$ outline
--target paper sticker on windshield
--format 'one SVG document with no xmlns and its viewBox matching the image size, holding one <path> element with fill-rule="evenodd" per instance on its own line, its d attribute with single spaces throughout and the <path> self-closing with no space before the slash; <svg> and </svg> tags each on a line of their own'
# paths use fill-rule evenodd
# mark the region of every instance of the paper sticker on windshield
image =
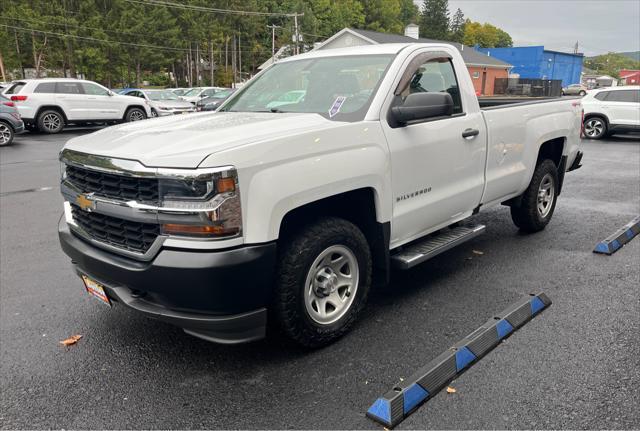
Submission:
<svg viewBox="0 0 640 431">
<path fill-rule="evenodd" d="M 337 114 L 338 114 L 341 108 L 347 97 L 343 96 L 340 96 L 336 98 L 336 99 L 333 103 L 329 111 L 328 110 L 329 116 L 331 118 Z"/>
</svg>

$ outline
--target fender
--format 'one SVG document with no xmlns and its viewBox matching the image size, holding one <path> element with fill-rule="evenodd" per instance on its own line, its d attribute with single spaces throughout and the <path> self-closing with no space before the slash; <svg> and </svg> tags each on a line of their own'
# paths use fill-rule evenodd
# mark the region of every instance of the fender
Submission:
<svg viewBox="0 0 640 431">
<path fill-rule="evenodd" d="M 234 165 L 238 171 L 241 199 L 245 243 L 262 243 L 278 239 L 281 222 L 287 213 L 306 204 L 342 193 L 370 187 L 374 192 L 376 219 L 379 223 L 390 222 L 392 211 L 389 159 L 387 143 L 378 122 L 339 123 L 332 127 L 237 147 L 229 155 L 225 152 L 210 155 L 200 166 Z"/>
</svg>

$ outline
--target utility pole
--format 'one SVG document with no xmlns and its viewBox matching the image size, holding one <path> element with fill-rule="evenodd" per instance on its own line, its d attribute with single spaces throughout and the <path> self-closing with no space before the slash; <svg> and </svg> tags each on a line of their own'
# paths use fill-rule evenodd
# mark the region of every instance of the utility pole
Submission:
<svg viewBox="0 0 640 431">
<path fill-rule="evenodd" d="M 200 70 L 199 65 L 200 61 L 199 52 L 199 42 L 196 42 L 196 61 L 195 65 L 196 77 L 196 86 L 200 87 Z"/>
<path fill-rule="evenodd" d="M 238 72 L 240 82 L 242 82 L 242 49 L 241 40 L 241 36 L 239 33 L 238 38 L 238 57 L 239 61 Z"/>
<path fill-rule="evenodd" d="M 298 55 L 299 53 L 299 31 L 298 22 L 297 17 L 298 19 L 298 13 L 294 14 L 294 18 L 295 38 L 295 54 Z"/>
<path fill-rule="evenodd" d="M 209 56 L 210 62 L 210 85 L 214 87 L 214 59 L 213 54 L 214 56 L 213 45 L 213 41 L 210 37 L 209 43 L 210 53 L 210 58 Z"/>
<path fill-rule="evenodd" d="M 275 30 L 276 28 L 280 28 L 280 26 L 274 25 L 273 24 L 266 27 L 269 28 L 272 30 L 272 64 L 275 63 Z"/>
</svg>

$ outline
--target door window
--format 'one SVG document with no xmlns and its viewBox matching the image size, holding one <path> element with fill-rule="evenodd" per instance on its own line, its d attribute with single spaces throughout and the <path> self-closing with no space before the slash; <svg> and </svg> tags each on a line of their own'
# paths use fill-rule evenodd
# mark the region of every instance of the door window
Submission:
<svg viewBox="0 0 640 431">
<path fill-rule="evenodd" d="M 440 61 L 430 61 L 421 65 L 412 77 L 409 86 L 401 95 L 405 97 L 409 94 L 420 92 L 446 92 L 450 94 L 454 102 L 453 114 L 460 114 L 463 112 L 460 93 L 457 80 L 452 63 L 449 60 L 444 62 Z"/>
<path fill-rule="evenodd" d="M 56 82 L 56 93 L 63 94 L 84 94 L 79 84 L 75 82 Z"/>
<path fill-rule="evenodd" d="M 215 89 L 207 89 L 202 93 L 203 97 L 209 97 L 214 95 L 215 93 Z"/>
<path fill-rule="evenodd" d="M 102 87 L 92 83 L 88 83 L 85 82 L 81 83 L 81 84 L 85 94 L 89 95 L 100 96 L 107 96 L 109 95 L 109 91 Z"/>
<path fill-rule="evenodd" d="M 605 99 L 608 101 L 615 102 L 640 103 L 640 90 L 619 90 L 615 91 L 609 92 L 609 96 Z"/>
<path fill-rule="evenodd" d="M 47 83 L 42 83 L 38 84 L 34 91 L 34 93 L 55 93 L 56 83 L 54 82 L 45 82 Z"/>
</svg>

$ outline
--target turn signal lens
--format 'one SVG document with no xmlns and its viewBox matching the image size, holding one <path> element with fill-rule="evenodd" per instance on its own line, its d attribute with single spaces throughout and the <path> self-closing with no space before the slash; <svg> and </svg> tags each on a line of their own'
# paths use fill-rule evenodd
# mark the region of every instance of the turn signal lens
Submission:
<svg viewBox="0 0 640 431">
<path fill-rule="evenodd" d="M 198 225 L 167 224 L 162 224 L 162 229 L 163 233 L 168 234 L 195 236 L 207 236 L 211 237 L 235 235 L 239 232 L 239 228 L 226 228 L 222 226 Z"/>
<path fill-rule="evenodd" d="M 231 192 L 235 191 L 235 179 L 233 178 L 219 178 L 216 183 L 216 184 L 217 193 L 224 193 Z"/>
</svg>

